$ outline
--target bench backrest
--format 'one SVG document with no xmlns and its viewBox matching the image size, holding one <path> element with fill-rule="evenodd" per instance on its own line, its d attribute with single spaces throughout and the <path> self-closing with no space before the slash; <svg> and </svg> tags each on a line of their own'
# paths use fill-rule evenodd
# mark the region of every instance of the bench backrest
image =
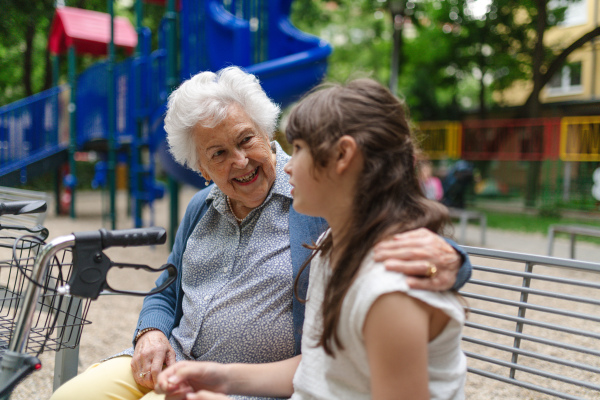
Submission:
<svg viewBox="0 0 600 400">
<path fill-rule="evenodd" d="M 566 399 L 600 399 L 600 264 L 571 260 L 471 247 L 464 247 L 469 254 L 474 268 L 472 279 L 460 292 L 468 304 L 469 312 L 463 335 L 463 348 L 468 358 L 468 372 L 512 385 L 513 392 L 504 398 L 535 398 L 531 390 Z M 483 384 L 477 388 L 479 398 L 495 398 L 498 394 L 492 385 Z"/>
</svg>

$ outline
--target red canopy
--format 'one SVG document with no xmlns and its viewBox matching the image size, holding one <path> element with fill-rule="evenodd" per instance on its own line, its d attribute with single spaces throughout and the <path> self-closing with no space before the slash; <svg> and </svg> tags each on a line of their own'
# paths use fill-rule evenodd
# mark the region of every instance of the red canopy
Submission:
<svg viewBox="0 0 600 400">
<path fill-rule="evenodd" d="M 48 44 L 49 51 L 54 54 L 62 54 L 73 44 L 78 54 L 106 55 L 108 44 L 110 40 L 110 14 L 69 7 L 56 8 L 56 13 L 52 23 Z M 114 17 L 114 45 L 122 47 L 131 53 L 137 45 L 137 35 L 136 31 L 128 19 L 123 17 Z"/>
</svg>

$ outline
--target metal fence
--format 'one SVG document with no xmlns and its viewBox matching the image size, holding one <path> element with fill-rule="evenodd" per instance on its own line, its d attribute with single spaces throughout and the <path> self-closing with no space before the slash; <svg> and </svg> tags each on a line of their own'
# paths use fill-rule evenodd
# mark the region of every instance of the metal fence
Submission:
<svg viewBox="0 0 600 400">
<path fill-rule="evenodd" d="M 462 122 L 450 121 L 420 122 L 417 129 L 421 147 L 426 155 L 439 166 L 441 176 L 448 164 L 460 159 L 475 163 L 479 180 L 475 190 L 476 195 L 496 197 L 523 196 L 530 185 L 536 185 L 540 205 L 551 208 L 561 208 L 590 211 L 600 209 L 600 197 L 591 195 L 593 188 L 600 194 L 600 116 L 504 120 L 467 120 Z"/>
</svg>

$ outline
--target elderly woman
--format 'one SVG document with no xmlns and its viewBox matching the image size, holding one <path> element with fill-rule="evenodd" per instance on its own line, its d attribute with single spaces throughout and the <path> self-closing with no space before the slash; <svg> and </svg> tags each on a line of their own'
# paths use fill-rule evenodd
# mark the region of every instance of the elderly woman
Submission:
<svg viewBox="0 0 600 400">
<path fill-rule="evenodd" d="M 184 83 L 170 96 L 165 124 L 171 151 L 178 162 L 200 172 L 206 180 L 215 183 L 194 195 L 179 227 L 169 261 L 179 269 L 178 281 L 163 292 L 145 299 L 134 336 L 134 347 L 108 360 L 95 365 L 57 390 L 51 399 L 164 399 L 152 390 L 162 368 L 180 360 L 208 360 L 222 362 L 262 363 L 286 359 L 299 353 L 305 307 L 293 295 L 293 281 L 310 252 L 303 244 L 313 243 L 326 228 L 324 220 L 299 214 L 293 210 L 288 178 L 283 169 L 289 157 L 272 138 L 280 110 L 266 95 L 256 78 L 232 66 L 217 73 L 207 72 L 200 73 Z M 380 244 L 376 256 L 391 268 L 412 276 L 410 283 L 415 288 L 439 290 L 463 286 L 470 274 L 470 265 L 466 256 L 456 246 L 425 229 L 400 234 L 391 241 Z M 301 287 L 306 291 L 308 271 Z"/>
</svg>

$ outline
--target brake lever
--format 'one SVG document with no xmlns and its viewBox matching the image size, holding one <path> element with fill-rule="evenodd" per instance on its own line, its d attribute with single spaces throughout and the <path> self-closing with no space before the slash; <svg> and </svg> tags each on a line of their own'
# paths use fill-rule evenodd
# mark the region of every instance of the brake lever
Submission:
<svg viewBox="0 0 600 400">
<path fill-rule="evenodd" d="M 130 291 L 115 289 L 110 286 L 108 282 L 105 282 L 104 287 L 107 291 L 118 294 L 122 294 L 136 296 L 146 296 L 156 294 L 164 290 L 176 280 L 177 276 L 177 271 L 175 265 L 168 263 L 156 269 L 146 265 L 126 263 L 115 263 L 111 261 L 110 269 L 115 267 L 120 269 L 131 268 L 138 270 L 141 269 L 150 272 L 161 272 L 167 270 L 168 272 L 168 278 L 159 286 L 154 288 L 148 292 Z"/>
<path fill-rule="evenodd" d="M 29 232 L 42 242 L 48 238 L 49 234 L 49 230 L 41 225 L 37 225 L 33 227 L 29 227 L 18 225 L 0 224 L 0 230 L 23 231 Z M 31 245 L 27 246 L 24 244 L 20 244 L 18 248 L 23 248 L 25 249 L 31 247 Z"/>
</svg>

